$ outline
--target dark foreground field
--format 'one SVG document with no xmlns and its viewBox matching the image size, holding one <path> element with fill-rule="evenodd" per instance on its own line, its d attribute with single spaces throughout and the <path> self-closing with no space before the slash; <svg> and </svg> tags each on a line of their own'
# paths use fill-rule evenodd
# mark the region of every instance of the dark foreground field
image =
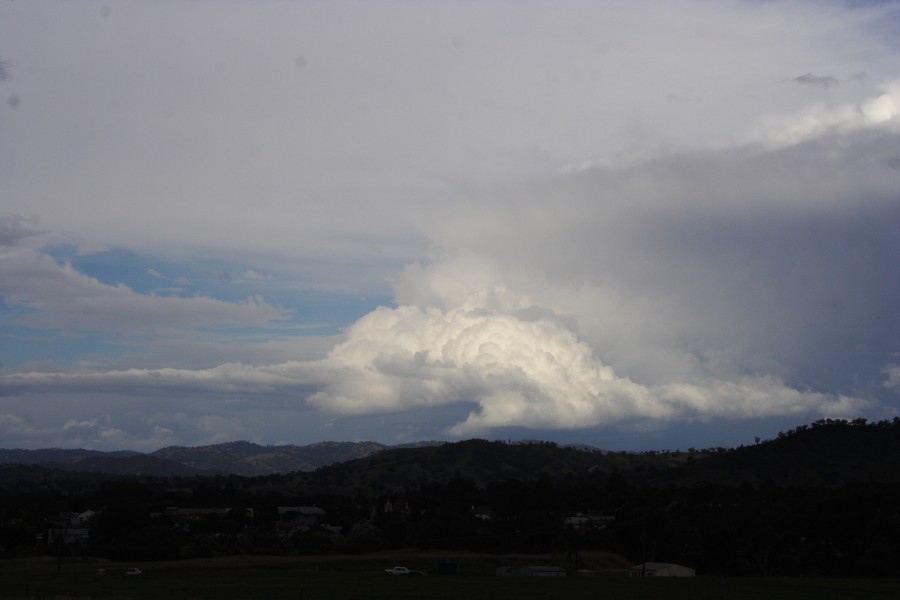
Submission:
<svg viewBox="0 0 900 600">
<path fill-rule="evenodd" d="M 136 565 L 84 561 L 64 563 L 60 569 L 52 559 L 20 559 L 0 562 L 0 598 L 214 599 L 219 600 L 254 598 L 308 600 L 496 600 L 639 599 L 746 600 L 803 599 L 898 599 L 900 581 L 883 579 L 851 580 L 782 578 L 734 578 L 700 577 L 685 579 L 641 579 L 615 575 L 554 578 L 535 577 L 519 578 L 494 576 L 494 569 L 501 564 L 546 564 L 552 557 L 506 557 L 467 555 L 451 558 L 459 564 L 459 576 L 390 577 L 382 574 L 385 565 L 404 564 L 433 574 L 438 557 L 404 554 L 359 556 L 346 558 L 248 557 L 140 564 L 141 575 L 125 576 L 125 569 Z M 106 568 L 108 575 L 95 575 L 98 568 Z"/>
</svg>

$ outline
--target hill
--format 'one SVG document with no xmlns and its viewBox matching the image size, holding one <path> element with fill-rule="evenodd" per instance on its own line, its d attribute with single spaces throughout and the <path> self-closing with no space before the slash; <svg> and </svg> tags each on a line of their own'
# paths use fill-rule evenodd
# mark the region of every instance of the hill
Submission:
<svg viewBox="0 0 900 600">
<path fill-rule="evenodd" d="M 126 475 L 168 477 L 178 476 L 182 477 L 211 475 L 222 474 L 192 467 L 175 461 L 145 455 L 119 457 L 93 456 L 66 463 L 44 463 L 43 466 L 62 470 L 117 475 Z"/>
<path fill-rule="evenodd" d="M 431 447 L 411 449 L 388 449 L 373 455 L 321 468 L 312 473 L 295 475 L 305 484 L 328 489 L 399 490 L 464 478 L 481 486 L 494 481 L 515 480 L 521 481 L 595 479 L 616 474 L 642 485 L 709 483 L 733 485 L 742 483 L 815 486 L 865 482 L 900 482 L 900 421 L 868 424 L 864 421 L 823 420 L 779 435 L 777 439 L 739 448 L 637 453 L 600 451 L 558 446 L 552 443 L 510 443 L 477 439 Z"/>
<path fill-rule="evenodd" d="M 296 471 L 312 471 L 323 466 L 367 456 L 385 449 L 387 446 L 374 442 L 324 442 L 301 446 L 291 445 L 263 446 L 245 441 L 238 441 L 223 444 L 195 447 L 184 447 L 172 446 L 155 451 L 150 456 L 177 462 L 193 468 L 208 471 L 246 476 L 255 476 Z"/>
<path fill-rule="evenodd" d="M 332 488 L 344 486 L 371 490 L 382 489 L 401 489 L 437 483 L 444 483 L 453 479 L 465 479 L 480 484 L 498 480 L 516 479 L 522 480 L 574 478 L 586 475 L 600 464 L 610 460 L 601 453 L 556 446 L 552 443 L 511 443 L 473 439 L 434 447 L 390 449 L 362 458 L 324 467 L 311 474 L 297 475 L 312 484 Z"/>
<path fill-rule="evenodd" d="M 679 481 L 684 483 L 702 481 L 729 484 L 748 482 L 768 482 L 783 486 L 827 486 L 851 483 L 882 482 L 900 482 L 900 420 L 868 423 L 864 420 L 848 421 L 827 419 L 780 433 L 776 439 L 724 452 L 714 452 L 700 460 L 690 460 L 678 472 Z"/>
<path fill-rule="evenodd" d="M 237 441 L 227 443 L 194 447 L 170 446 L 148 454 L 131 451 L 105 452 L 80 449 L 62 449 L 58 448 L 31 450 L 13 449 L 0 449 L 0 464 L 39 465 L 54 469 L 84 472 L 90 471 L 107 474 L 169 476 L 220 475 L 258 476 L 299 471 L 312 471 L 323 466 L 367 456 L 389 447 L 376 442 L 322 442 L 303 446 L 289 445 L 265 446 L 245 441 Z"/>
<path fill-rule="evenodd" d="M 86 458 L 102 457 L 107 458 L 118 458 L 142 455 L 134 451 L 118 451 L 108 452 L 79 449 L 45 448 L 32 450 L 20 449 L 0 449 L 0 464 L 21 464 L 25 465 L 34 464 L 65 463 L 71 463 Z"/>
</svg>

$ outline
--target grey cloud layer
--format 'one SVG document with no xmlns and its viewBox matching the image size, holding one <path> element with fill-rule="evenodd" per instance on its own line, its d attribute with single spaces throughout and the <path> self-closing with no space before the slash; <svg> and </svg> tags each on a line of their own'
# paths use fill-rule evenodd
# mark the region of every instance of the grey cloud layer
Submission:
<svg viewBox="0 0 900 600">
<path fill-rule="evenodd" d="M 596 170 L 551 185 L 537 194 L 515 195 L 472 227 L 448 214 L 438 235 L 444 246 L 486 258 L 489 267 L 438 265 L 402 289 L 405 301 L 431 304 L 447 296 L 448 281 L 474 287 L 491 280 L 525 292 L 538 304 L 577 317 L 580 333 L 602 359 L 622 373 L 652 384 L 708 376 L 729 377 L 749 373 L 773 373 L 800 386 L 831 390 L 837 384 L 849 393 L 854 381 L 872 381 L 896 349 L 898 280 L 896 259 L 900 253 L 896 225 L 900 220 L 896 191 L 900 175 L 891 165 L 899 147 L 896 133 L 869 131 L 819 139 L 778 151 L 740 150 L 662 159 L 624 171 Z"/>
<path fill-rule="evenodd" d="M 31 327 L 78 331 L 151 331 L 158 332 L 183 328 L 196 329 L 220 325 L 259 325 L 288 318 L 287 312 L 268 304 L 260 297 L 249 298 L 243 303 L 226 302 L 208 297 L 175 297 L 140 294 L 123 285 L 108 285 L 78 272 L 69 264 L 59 264 L 48 254 L 21 242 L 34 236 L 23 226 L 21 217 L 8 217 L 0 220 L 7 242 L 0 250 L 0 292 L 7 306 L 18 310 L 18 315 L 6 317 L 7 323 Z"/>
<path fill-rule="evenodd" d="M 435 4 L 380 3 L 378 7 L 265 2 L 253 8 L 239 3 L 211 10 L 207 5 L 125 3 L 106 19 L 87 6 L 54 5 L 54 18 L 12 2 L 5 5 L 4 56 L 18 65 L 14 86 L 22 101 L 17 112 L 5 114 L 0 163 L 17 166 L 4 176 L 6 209 L 21 214 L 39 213 L 49 229 L 112 245 L 161 249 L 170 245 L 370 260 L 377 254 L 405 259 L 423 249 L 408 215 L 428 216 L 434 205 L 455 200 L 457 187 L 525 178 L 611 155 L 734 140 L 741 128 L 763 110 L 783 114 L 815 102 L 802 86 L 779 83 L 824 63 L 836 77 L 867 69 L 872 82 L 893 75 L 880 38 L 871 30 L 889 11 L 882 6 L 856 11 L 827 10 L 804 3 L 633 2 L 614 6 L 576 1 L 568 11 L 542 4 L 468 3 Z M 829 88 L 828 102 L 850 101 L 858 90 L 850 85 Z M 236 48 L 236 35 L 249 42 Z"/>
<path fill-rule="evenodd" d="M 0 289 L 5 305 L 3 339 L 14 343 L 35 332 L 45 340 L 78 339 L 65 362 L 82 370 L 56 373 L 22 363 L 0 374 L 0 431 L 18 439 L 152 445 L 258 435 L 259 442 L 323 430 L 337 421 L 379 425 L 422 418 L 408 430 L 464 435 L 505 427 L 576 429 L 611 423 L 681 423 L 700 420 L 897 414 L 900 233 L 900 100 L 891 5 L 835 2 L 572 2 L 565 11 L 548 3 L 330 3 L 191 4 L 122 2 L 103 14 L 85 3 L 5 3 L 0 9 L 1 56 L 16 67 L 0 88 L 18 103 L 0 107 L 0 194 Z M 258 296 L 238 303 L 209 297 L 156 296 L 96 280 L 53 258 L 43 245 L 67 244 L 86 254 L 112 247 L 163 260 L 141 273 L 167 285 L 187 286 L 183 265 L 200 257 L 222 259 L 221 281 L 269 290 L 268 273 L 277 273 L 282 289 L 386 297 L 391 275 L 395 302 L 347 325 L 342 337 L 299 340 L 290 314 Z M 94 363 L 89 336 L 131 337 L 121 353 Z M 254 331 L 239 339 L 228 328 Z"/>
</svg>

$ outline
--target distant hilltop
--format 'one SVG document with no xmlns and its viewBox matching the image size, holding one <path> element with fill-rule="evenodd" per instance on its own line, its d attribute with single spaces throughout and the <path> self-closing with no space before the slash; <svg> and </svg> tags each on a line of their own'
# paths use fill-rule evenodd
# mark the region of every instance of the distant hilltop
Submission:
<svg viewBox="0 0 900 600">
<path fill-rule="evenodd" d="M 324 466 L 368 456 L 392 447 L 410 447 L 434 445 L 442 442 L 422 442 L 401 446 L 389 446 L 375 442 L 322 442 L 305 445 L 259 445 L 245 440 L 195 447 L 169 446 L 147 454 L 133 451 L 118 451 L 108 452 L 78 449 L 64 449 L 56 448 L 31 450 L 13 449 L 0 449 L 0 464 L 39 465 L 45 467 L 71 471 L 160 476 L 222 475 L 258 476 L 301 471 L 313 471 Z"/>
</svg>

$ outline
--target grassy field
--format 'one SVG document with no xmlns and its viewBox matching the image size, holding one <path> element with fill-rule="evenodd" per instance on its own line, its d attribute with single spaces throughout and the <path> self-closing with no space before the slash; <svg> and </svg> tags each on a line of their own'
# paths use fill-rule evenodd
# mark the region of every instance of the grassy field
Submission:
<svg viewBox="0 0 900 600">
<path fill-rule="evenodd" d="M 499 564 L 546 564 L 540 557 L 498 557 L 466 555 L 452 558 L 461 566 L 459 576 L 391 577 L 383 574 L 383 567 L 401 564 L 433 573 L 437 557 L 417 555 L 380 555 L 342 558 L 242 557 L 134 565 L 79 561 L 63 564 L 60 573 L 55 562 L 47 558 L 0 562 L 0 598 L 20 598 L 189 599 L 229 600 L 233 599 L 354 600 L 554 600 L 585 599 L 622 600 L 638 599 L 735 600 L 816 599 L 897 599 L 900 595 L 900 580 L 848 580 L 764 578 L 731 578 L 643 579 L 614 576 L 547 578 L 538 577 L 518 578 L 493 576 L 493 569 Z M 124 576 L 125 568 L 138 565 L 144 573 L 136 576 Z M 96 568 L 107 568 L 108 575 L 96 576 Z"/>
</svg>

